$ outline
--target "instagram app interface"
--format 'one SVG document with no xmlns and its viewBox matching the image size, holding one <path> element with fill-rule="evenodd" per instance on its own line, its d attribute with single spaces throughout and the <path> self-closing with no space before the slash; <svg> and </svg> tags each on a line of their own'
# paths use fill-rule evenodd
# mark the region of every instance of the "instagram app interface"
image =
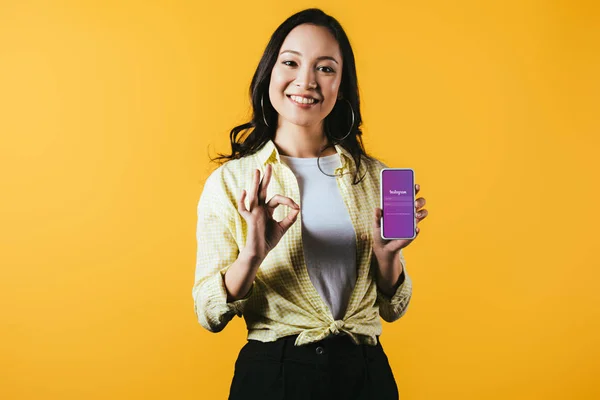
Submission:
<svg viewBox="0 0 600 400">
<path fill-rule="evenodd" d="M 414 228 L 415 209 L 413 195 L 413 174 L 412 170 L 385 170 L 382 175 L 383 197 L 383 235 L 387 238 L 410 238 L 414 236 L 415 226 Z"/>
</svg>

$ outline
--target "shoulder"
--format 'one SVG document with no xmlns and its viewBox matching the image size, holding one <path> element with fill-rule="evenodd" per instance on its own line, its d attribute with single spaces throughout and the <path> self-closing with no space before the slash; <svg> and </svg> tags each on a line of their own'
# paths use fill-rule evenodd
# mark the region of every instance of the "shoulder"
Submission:
<svg viewBox="0 0 600 400">
<path fill-rule="evenodd" d="M 252 177 L 251 172 L 253 168 L 256 168 L 254 159 L 251 155 L 243 158 L 229 160 L 220 165 L 209 174 L 204 183 L 203 193 L 210 193 L 216 199 L 235 204 L 237 203 L 237 198 L 241 195 L 240 191 L 244 186 L 248 179 Z"/>
<path fill-rule="evenodd" d="M 368 157 L 362 154 L 361 159 L 360 175 L 366 174 L 371 179 L 378 181 L 380 176 L 381 170 L 384 168 L 388 168 L 386 164 L 380 160 L 374 157 Z"/>
<path fill-rule="evenodd" d="M 384 162 L 377 158 L 372 156 L 369 158 L 363 155 L 363 159 L 367 160 L 368 165 L 374 169 L 378 170 L 378 173 L 381 168 L 386 168 L 388 167 Z"/>
</svg>

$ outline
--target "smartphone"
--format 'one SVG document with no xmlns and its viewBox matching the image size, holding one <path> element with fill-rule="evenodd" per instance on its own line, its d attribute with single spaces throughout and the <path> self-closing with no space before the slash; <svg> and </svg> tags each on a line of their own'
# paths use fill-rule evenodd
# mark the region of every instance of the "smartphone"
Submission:
<svg viewBox="0 0 600 400">
<path fill-rule="evenodd" d="M 384 239 L 414 239 L 416 235 L 415 178 L 414 170 L 409 168 L 383 168 L 380 173 L 380 200 L 382 212 L 381 227 L 381 237 Z"/>
</svg>

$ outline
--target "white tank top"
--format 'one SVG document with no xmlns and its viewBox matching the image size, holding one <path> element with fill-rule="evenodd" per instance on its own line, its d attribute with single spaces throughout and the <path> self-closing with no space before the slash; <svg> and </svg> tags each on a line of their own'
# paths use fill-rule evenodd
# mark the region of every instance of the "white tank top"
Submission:
<svg viewBox="0 0 600 400">
<path fill-rule="evenodd" d="M 299 185 L 302 206 L 301 213 L 303 248 L 309 276 L 315 288 L 329 308 L 335 320 L 342 320 L 357 278 L 356 247 L 355 232 L 347 209 L 339 190 L 336 178 L 322 173 L 317 166 L 317 158 L 298 158 L 280 155 L 280 159 L 292 170 L 296 177 Z M 336 168 L 341 166 L 339 153 L 319 158 L 319 164 L 322 170 L 328 174 L 333 175 Z"/>
</svg>

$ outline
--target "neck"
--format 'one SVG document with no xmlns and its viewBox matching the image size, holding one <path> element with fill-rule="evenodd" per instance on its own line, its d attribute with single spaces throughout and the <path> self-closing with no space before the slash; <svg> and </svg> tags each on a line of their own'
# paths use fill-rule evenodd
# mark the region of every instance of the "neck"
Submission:
<svg viewBox="0 0 600 400">
<path fill-rule="evenodd" d="M 321 151 L 329 142 L 328 138 L 324 134 L 322 121 L 315 125 L 309 126 L 303 126 L 292 124 L 286 121 L 280 121 L 276 130 L 275 137 L 273 141 L 281 155 L 299 158 L 313 158 L 326 156 L 336 154 L 335 147 L 330 147 L 322 152 Z"/>
</svg>

